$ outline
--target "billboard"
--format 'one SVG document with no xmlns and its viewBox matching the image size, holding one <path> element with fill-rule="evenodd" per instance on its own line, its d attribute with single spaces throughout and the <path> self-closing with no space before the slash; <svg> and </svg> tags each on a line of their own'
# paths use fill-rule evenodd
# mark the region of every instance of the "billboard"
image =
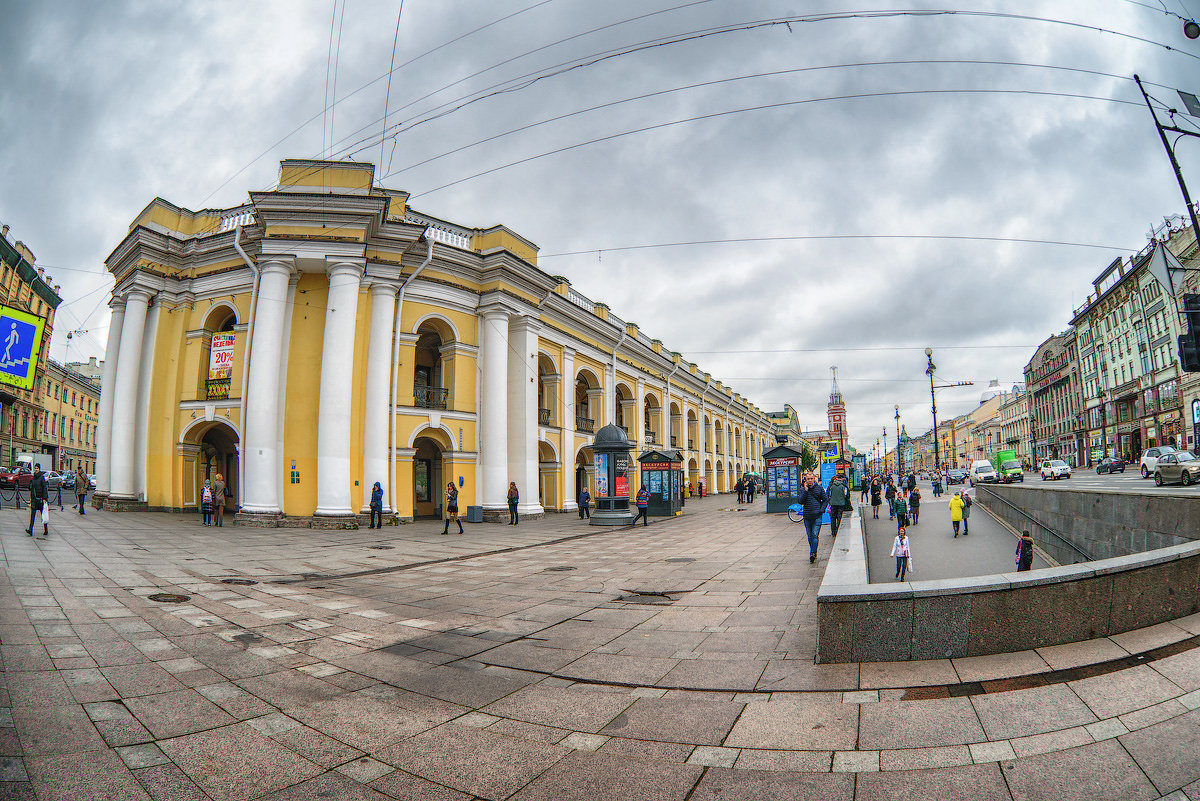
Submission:
<svg viewBox="0 0 1200 801">
<path fill-rule="evenodd" d="M 33 388 L 38 358 L 46 320 L 28 312 L 0 305 L 0 382 L 28 390 Z"/>
<path fill-rule="evenodd" d="M 235 333 L 217 333 L 212 335 L 210 351 L 210 362 L 208 376 L 208 399 L 224 399 L 229 397 L 229 393 L 233 362 L 233 356 L 235 344 Z"/>
</svg>

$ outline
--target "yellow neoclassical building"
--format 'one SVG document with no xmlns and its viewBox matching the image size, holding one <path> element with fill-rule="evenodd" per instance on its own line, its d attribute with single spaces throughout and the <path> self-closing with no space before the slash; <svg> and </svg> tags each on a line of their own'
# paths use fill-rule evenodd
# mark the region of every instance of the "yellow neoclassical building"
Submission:
<svg viewBox="0 0 1200 801">
<path fill-rule="evenodd" d="M 376 187 L 371 164 L 284 160 L 278 186 L 233 209 L 190 212 L 157 198 L 140 213 L 106 263 L 116 282 L 101 399 L 96 496 L 109 509 L 195 510 L 203 481 L 222 472 L 233 490 L 238 522 L 254 525 L 354 526 L 367 508 L 373 483 L 380 482 L 388 516 L 403 521 L 440 515 L 446 482 L 460 486 L 459 507 L 480 506 L 488 520 L 506 514 L 509 481 L 518 484 L 522 514 L 575 510 L 579 486 L 593 487 L 592 435 L 609 421 L 624 428 L 636 451 L 678 448 L 692 485 L 726 493 L 743 472 L 761 472 L 762 453 L 774 445 L 774 426 L 764 411 L 608 310 L 537 267 L 537 246 L 505 227 L 467 228 L 425 215 L 407 206 L 407 193 Z"/>
</svg>

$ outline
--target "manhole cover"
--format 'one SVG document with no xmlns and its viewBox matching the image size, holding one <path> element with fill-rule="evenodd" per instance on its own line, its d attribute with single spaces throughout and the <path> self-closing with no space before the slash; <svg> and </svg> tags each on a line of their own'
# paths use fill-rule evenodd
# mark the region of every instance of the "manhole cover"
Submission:
<svg viewBox="0 0 1200 801">
<path fill-rule="evenodd" d="M 556 566 L 551 566 L 546 568 L 541 572 L 564 572 L 576 570 L 576 567 L 567 565 L 560 565 Z"/>
<path fill-rule="evenodd" d="M 683 563 L 694 562 L 696 559 L 689 557 L 675 557 L 671 558 L 667 558 L 665 561 L 671 563 Z"/>
<path fill-rule="evenodd" d="M 389 550 L 394 549 L 394 546 L 378 545 L 372 546 L 366 546 L 370 549 L 379 550 Z"/>
<path fill-rule="evenodd" d="M 179 594 L 167 593 L 158 593 L 147 596 L 149 600 L 162 603 L 183 603 L 189 601 L 191 596 Z"/>
<path fill-rule="evenodd" d="M 247 586 L 257 584 L 258 582 L 254 580 L 241 578 L 228 578 L 222 580 L 222 583 L 232 585 L 240 585 Z"/>
</svg>

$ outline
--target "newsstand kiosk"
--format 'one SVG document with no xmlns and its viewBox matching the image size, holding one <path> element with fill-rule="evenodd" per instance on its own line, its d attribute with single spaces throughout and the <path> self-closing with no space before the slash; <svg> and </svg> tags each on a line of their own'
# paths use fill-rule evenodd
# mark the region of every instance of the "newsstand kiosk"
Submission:
<svg viewBox="0 0 1200 801">
<path fill-rule="evenodd" d="M 595 479 L 594 510 L 589 521 L 589 525 L 623 526 L 633 522 L 634 516 L 630 509 L 630 494 L 628 482 L 631 444 L 622 428 L 609 423 L 596 433 L 591 447 L 593 452 L 595 469 Z"/>
<path fill-rule="evenodd" d="M 801 450 L 787 445 L 781 445 L 764 452 L 765 474 L 767 499 L 766 512 L 786 512 L 790 506 L 798 502 L 801 489 Z"/>
<path fill-rule="evenodd" d="M 642 453 L 638 458 L 640 468 L 642 485 L 646 487 L 650 493 L 647 514 L 658 516 L 672 516 L 681 514 L 683 478 L 682 467 L 682 453 L 677 450 L 652 450 Z"/>
</svg>

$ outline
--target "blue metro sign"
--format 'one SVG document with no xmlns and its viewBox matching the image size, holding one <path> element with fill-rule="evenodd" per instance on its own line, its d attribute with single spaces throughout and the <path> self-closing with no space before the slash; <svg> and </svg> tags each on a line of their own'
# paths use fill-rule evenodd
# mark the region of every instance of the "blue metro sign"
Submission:
<svg viewBox="0 0 1200 801">
<path fill-rule="evenodd" d="M 33 314 L 6 306 L 0 305 L 0 382 L 28 390 L 33 388 L 37 363 L 46 320 Z"/>
</svg>

